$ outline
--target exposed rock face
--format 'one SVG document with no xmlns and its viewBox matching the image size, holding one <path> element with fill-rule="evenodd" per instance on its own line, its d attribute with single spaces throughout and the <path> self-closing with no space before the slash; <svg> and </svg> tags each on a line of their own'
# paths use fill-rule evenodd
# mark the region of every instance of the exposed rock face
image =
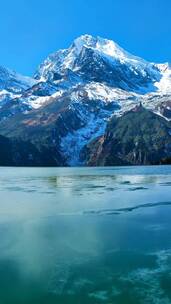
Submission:
<svg viewBox="0 0 171 304">
<path fill-rule="evenodd" d="M 113 117 L 107 126 L 107 128 L 104 136 L 97 139 L 89 144 L 84 150 L 84 152 L 87 158 L 86 161 L 88 165 L 100 165 L 104 166 L 119 165 L 140 165 L 157 164 L 169 161 L 171 158 L 171 145 L 170 124 L 164 119 L 140 106 L 137 106 L 136 108 L 124 114 L 122 117 L 118 118 Z"/>
<path fill-rule="evenodd" d="M 17 139 L 10 139 L 3 136 L 0 136 L 0 166 L 61 166 L 65 165 L 65 163 L 60 154 L 54 148 L 54 147 L 47 146 L 46 144 L 35 145 L 31 143 L 28 141 L 22 141 L 21 139 L 15 140 Z"/>
</svg>

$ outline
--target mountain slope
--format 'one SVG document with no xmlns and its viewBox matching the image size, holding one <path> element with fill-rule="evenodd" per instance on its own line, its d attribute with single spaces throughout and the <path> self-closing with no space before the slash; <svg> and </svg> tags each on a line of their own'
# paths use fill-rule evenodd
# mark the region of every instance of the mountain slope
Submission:
<svg viewBox="0 0 171 304">
<path fill-rule="evenodd" d="M 88 165 L 139 165 L 157 164 L 159 163 L 166 162 L 167 159 L 171 159 L 171 125 L 164 119 L 148 110 L 147 110 L 140 105 L 123 115 L 122 117 L 118 118 L 113 117 L 107 126 L 106 131 L 103 137 L 97 139 L 88 145 L 84 150 L 84 154 L 87 159 L 86 161 Z"/>
</svg>

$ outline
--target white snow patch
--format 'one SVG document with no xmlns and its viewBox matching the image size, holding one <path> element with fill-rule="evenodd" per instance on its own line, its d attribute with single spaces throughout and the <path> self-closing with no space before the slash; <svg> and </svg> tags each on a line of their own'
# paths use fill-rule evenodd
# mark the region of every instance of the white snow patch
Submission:
<svg viewBox="0 0 171 304">
<path fill-rule="evenodd" d="M 85 85 L 84 89 L 87 93 L 89 99 L 96 100 L 101 100 L 107 103 L 119 100 L 120 99 L 124 99 L 124 100 L 131 96 L 136 96 L 136 94 L 134 93 L 130 93 L 123 90 L 117 88 L 113 88 L 108 86 L 101 83 L 92 82 L 86 85 Z"/>
<path fill-rule="evenodd" d="M 161 80 L 158 82 L 154 83 L 154 85 L 159 89 L 157 90 L 163 94 L 166 94 L 171 93 L 171 66 L 168 64 L 159 64 L 157 65 L 161 72 Z"/>
<path fill-rule="evenodd" d="M 62 90 L 56 92 L 50 96 L 44 96 L 38 97 L 32 96 L 25 101 L 24 103 L 25 103 L 29 105 L 34 109 L 37 109 L 44 105 L 46 103 L 50 101 L 48 100 L 52 100 L 61 96 L 63 92 Z"/>
</svg>

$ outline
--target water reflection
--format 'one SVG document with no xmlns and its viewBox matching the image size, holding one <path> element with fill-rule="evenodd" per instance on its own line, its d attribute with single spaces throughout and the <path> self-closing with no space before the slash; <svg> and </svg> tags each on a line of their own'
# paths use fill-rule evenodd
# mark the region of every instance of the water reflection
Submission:
<svg viewBox="0 0 171 304">
<path fill-rule="evenodd" d="M 170 279 L 171 265 L 171 211 L 170 191 L 171 177 L 171 167 L 165 167 L 166 175 L 163 171 L 163 167 L 142 168 L 130 169 L 130 175 L 127 168 L 115 169 L 60 169 L 34 168 L 27 171 L 21 168 L 9 169 L 2 168 L 0 172 L 0 233 L 1 237 L 0 248 L 0 301 L 5 304 L 32 303 L 50 304 L 57 303 L 69 304 L 74 303 L 92 304 L 97 303 L 135 304 L 158 303 L 166 304 L 171 303 Z"/>
</svg>

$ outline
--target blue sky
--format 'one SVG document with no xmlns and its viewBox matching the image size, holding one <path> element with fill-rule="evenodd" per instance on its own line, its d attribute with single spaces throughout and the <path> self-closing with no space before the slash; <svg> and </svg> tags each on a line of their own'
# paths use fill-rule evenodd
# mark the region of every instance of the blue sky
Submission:
<svg viewBox="0 0 171 304">
<path fill-rule="evenodd" d="M 32 75 L 40 62 L 50 53 L 58 49 L 67 47 L 72 43 L 73 39 L 85 33 L 94 35 L 98 35 L 107 38 L 112 39 L 128 51 L 152 61 L 160 62 L 171 61 L 171 0 L 6 0 L 1 2 L 0 15 L 0 37 L 1 41 L 0 54 L 0 65 L 6 66 L 24 74 Z"/>
</svg>

